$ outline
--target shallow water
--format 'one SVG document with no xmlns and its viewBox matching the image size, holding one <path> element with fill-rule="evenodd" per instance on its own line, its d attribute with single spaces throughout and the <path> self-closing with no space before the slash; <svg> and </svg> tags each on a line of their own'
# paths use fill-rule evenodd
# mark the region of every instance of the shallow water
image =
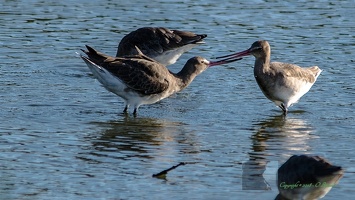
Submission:
<svg viewBox="0 0 355 200">
<path fill-rule="evenodd" d="M 0 135 L 0 199 L 237 199 L 272 199 L 277 195 L 276 170 L 291 154 L 317 154 L 325 157 L 334 164 L 342 166 L 345 170 L 344 176 L 324 199 L 351 199 L 355 192 L 353 185 L 355 178 L 353 142 L 355 138 L 354 97 L 354 62 L 353 53 L 355 24 L 352 17 L 355 10 L 353 1 L 338 1 L 334 3 L 326 1 L 269 1 L 253 0 L 241 3 L 210 1 L 157 1 L 148 3 L 144 1 L 101 1 L 97 2 L 79 1 L 3 1 L 0 13 L 0 69 Z M 308 94 L 303 97 L 299 103 L 290 108 L 291 112 L 286 118 L 281 117 L 281 111 L 264 97 L 254 80 L 252 66 L 255 58 L 249 57 L 235 63 L 209 69 L 202 74 L 185 90 L 156 104 L 141 106 L 138 117 L 122 115 L 123 101 L 103 88 L 92 76 L 89 70 L 76 54 L 86 43 L 109 55 L 115 55 L 118 42 L 127 33 L 143 26 L 161 26 L 207 34 L 206 43 L 183 55 L 171 70 L 177 72 L 189 57 L 200 55 L 208 58 L 246 49 L 257 39 L 266 39 L 271 43 L 273 60 L 296 63 L 302 66 L 316 65 L 324 70 Z M 153 178 L 152 175 L 181 162 L 187 163 L 168 173 L 166 180 Z M 264 173 L 256 179 L 250 180 L 251 175 Z"/>
</svg>

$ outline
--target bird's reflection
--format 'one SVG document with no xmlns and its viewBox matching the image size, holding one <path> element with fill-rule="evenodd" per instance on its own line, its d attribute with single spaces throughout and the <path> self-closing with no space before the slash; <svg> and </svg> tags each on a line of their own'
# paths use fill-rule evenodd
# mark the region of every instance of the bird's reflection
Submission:
<svg viewBox="0 0 355 200">
<path fill-rule="evenodd" d="M 285 117 L 282 115 L 276 115 L 278 116 L 273 116 L 263 121 L 255 123 L 256 128 L 256 132 L 251 136 L 252 142 L 252 147 L 254 152 L 261 152 L 266 151 L 272 152 L 273 155 L 289 157 L 291 155 L 311 150 L 311 148 L 308 143 L 310 139 L 315 138 L 312 134 L 314 132 L 314 128 L 306 121 L 299 117 Z"/>
<path fill-rule="evenodd" d="M 195 137 L 191 133 L 184 130 L 184 124 L 180 122 L 173 122 L 161 119 L 149 118 L 131 117 L 127 116 L 119 120 L 115 120 L 104 122 L 92 122 L 101 132 L 98 134 L 96 133 L 88 139 L 91 141 L 94 150 L 89 151 L 91 156 L 100 157 L 107 157 L 124 160 L 133 158 L 147 158 L 149 159 L 172 154 L 172 155 L 180 152 L 187 153 L 192 152 L 196 152 Z"/>
<path fill-rule="evenodd" d="M 163 121 L 151 118 L 132 118 L 126 117 L 122 120 L 116 121 L 110 121 L 102 123 L 97 123 L 103 130 L 100 137 L 93 141 L 92 142 L 93 145 L 98 152 L 108 152 L 112 151 L 119 152 L 118 156 L 122 156 L 125 158 L 132 156 L 144 157 L 149 158 L 150 156 L 148 152 L 149 146 L 156 146 L 160 145 L 165 141 L 173 141 L 173 136 L 168 128 L 169 124 Z"/>
<path fill-rule="evenodd" d="M 265 179 L 263 175 L 266 169 L 267 161 L 265 158 L 259 157 L 254 157 L 250 156 L 250 158 L 247 162 L 243 163 L 242 170 L 243 168 L 242 181 L 242 189 L 245 190 L 270 190 L 271 188 L 270 186 Z"/>
<path fill-rule="evenodd" d="M 281 115 L 271 116 L 265 120 L 256 122 L 253 125 L 255 132 L 251 137 L 251 150 L 249 153 L 249 160 L 243 164 L 243 189 L 248 190 L 266 190 L 270 189 L 270 186 L 265 179 L 264 173 L 268 166 L 272 160 L 274 164 L 274 170 L 276 174 L 278 164 L 277 164 L 281 156 L 286 158 L 293 154 L 300 154 L 300 153 L 311 149 L 307 142 L 313 137 L 312 135 L 313 129 L 311 125 L 301 118 L 287 116 Z M 276 175 L 272 176 L 276 178 Z"/>
</svg>

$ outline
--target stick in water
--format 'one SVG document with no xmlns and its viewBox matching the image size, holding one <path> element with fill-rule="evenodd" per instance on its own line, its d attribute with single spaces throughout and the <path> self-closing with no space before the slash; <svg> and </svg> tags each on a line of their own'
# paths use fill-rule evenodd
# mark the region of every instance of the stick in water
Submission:
<svg viewBox="0 0 355 200">
<path fill-rule="evenodd" d="M 181 162 L 177 165 L 173 166 L 170 168 L 162 171 L 156 174 L 153 174 L 152 177 L 159 178 L 165 178 L 167 173 L 172 170 L 180 166 L 180 165 L 184 165 L 187 163 L 183 162 Z"/>
</svg>

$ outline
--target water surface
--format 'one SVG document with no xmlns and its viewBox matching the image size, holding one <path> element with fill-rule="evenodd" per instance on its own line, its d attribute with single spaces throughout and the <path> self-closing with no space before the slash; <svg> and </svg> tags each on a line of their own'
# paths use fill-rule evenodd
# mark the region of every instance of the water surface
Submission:
<svg viewBox="0 0 355 200">
<path fill-rule="evenodd" d="M 353 55 L 355 23 L 352 16 L 355 11 L 354 1 L 338 1 L 334 3 L 326 1 L 268 1 L 254 0 L 243 2 L 225 1 L 221 3 L 217 1 L 107 1 L 17 1 L 2 1 L 0 16 L 0 61 L 0 136 L 0 199 L 237 199 L 272 199 L 277 195 L 276 170 L 292 154 L 316 154 L 326 157 L 334 164 L 342 166 L 346 172 L 338 185 L 334 187 L 324 199 L 350 199 L 354 194 L 354 154 L 353 147 L 355 122 L 354 115 L 354 60 Z M 252 68 L 255 58 L 249 57 L 229 65 L 210 68 L 202 74 L 185 90 L 156 104 L 141 107 L 138 117 L 122 115 L 123 101 L 107 91 L 94 79 L 89 70 L 76 54 L 86 44 L 110 55 L 115 55 L 118 42 L 127 33 L 143 26 L 161 26 L 207 34 L 206 43 L 185 54 L 170 69 L 177 73 L 188 58 L 198 55 L 208 58 L 246 49 L 256 40 L 265 39 L 271 43 L 273 61 L 293 62 L 302 66 L 317 65 L 324 70 L 308 94 L 303 97 L 299 103 L 290 108 L 291 112 L 285 119 L 281 115 L 281 111 L 265 98 L 255 82 Z M 188 163 L 168 173 L 166 180 L 153 178 L 152 175 L 181 162 Z"/>
</svg>

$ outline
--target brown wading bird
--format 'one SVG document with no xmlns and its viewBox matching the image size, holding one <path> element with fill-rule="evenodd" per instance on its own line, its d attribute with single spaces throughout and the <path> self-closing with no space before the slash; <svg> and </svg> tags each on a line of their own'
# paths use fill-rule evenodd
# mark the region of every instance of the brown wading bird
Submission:
<svg viewBox="0 0 355 200">
<path fill-rule="evenodd" d="M 278 170 L 278 181 L 277 181 L 279 192 L 275 200 L 314 200 L 318 199 L 323 198 L 340 179 L 343 175 L 343 171 L 341 167 L 332 165 L 324 159 L 318 156 L 294 155 L 287 160 Z"/>
<path fill-rule="evenodd" d="M 192 82 L 194 78 L 209 67 L 223 64 L 239 60 L 240 58 L 233 60 L 212 62 L 200 57 L 194 57 L 188 60 L 184 67 L 177 73 L 173 73 L 160 63 L 146 56 L 137 48 L 138 55 L 119 57 L 111 57 L 99 52 L 88 46 L 86 46 L 88 50 L 82 50 L 87 56 L 80 55 L 90 69 L 97 80 L 109 91 L 121 97 L 125 102 L 124 112 L 126 113 L 129 106 L 134 106 L 134 115 L 136 115 L 139 106 L 145 104 L 152 104 L 170 96 L 171 95 L 184 89 Z"/>
<path fill-rule="evenodd" d="M 266 97 L 282 109 L 285 115 L 287 115 L 288 107 L 297 102 L 303 95 L 307 93 L 315 82 L 322 71 L 319 67 L 315 66 L 306 68 L 303 68 L 293 64 L 277 62 L 270 62 L 270 58 L 271 52 L 269 43 L 266 41 L 255 41 L 249 49 L 241 52 L 219 57 L 216 59 L 225 58 L 225 60 L 239 58 L 245 56 L 252 55 L 255 57 L 254 74 L 256 80 L 260 88 Z"/>
<path fill-rule="evenodd" d="M 123 37 L 119 44 L 117 53 L 115 57 L 120 57 L 128 55 L 137 55 L 138 53 L 136 49 L 136 46 L 147 56 L 166 66 L 174 64 L 181 55 L 196 46 L 204 43 L 203 39 L 208 36 L 205 34 L 200 34 L 200 35 L 190 32 L 186 31 L 174 30 L 170 30 L 166 28 L 160 27 L 144 27 L 136 30 Z"/>
</svg>

